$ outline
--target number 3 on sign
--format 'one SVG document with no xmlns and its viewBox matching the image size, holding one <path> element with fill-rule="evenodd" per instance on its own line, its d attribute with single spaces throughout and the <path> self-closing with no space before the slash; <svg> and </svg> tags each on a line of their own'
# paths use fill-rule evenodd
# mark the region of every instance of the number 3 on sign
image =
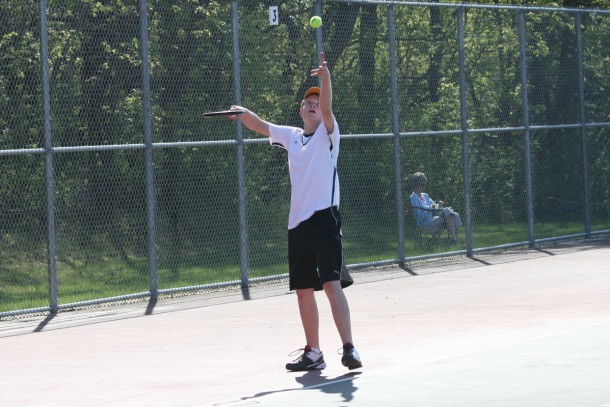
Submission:
<svg viewBox="0 0 610 407">
<path fill-rule="evenodd" d="M 272 25 L 278 25 L 279 21 L 278 8 L 278 6 L 270 6 L 269 9 L 269 24 Z"/>
</svg>

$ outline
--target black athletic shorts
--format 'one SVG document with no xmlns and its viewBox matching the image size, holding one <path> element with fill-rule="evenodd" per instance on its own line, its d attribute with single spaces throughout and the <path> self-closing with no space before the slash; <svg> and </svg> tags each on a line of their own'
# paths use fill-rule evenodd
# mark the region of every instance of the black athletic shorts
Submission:
<svg viewBox="0 0 610 407">
<path fill-rule="evenodd" d="M 302 222 L 296 227 L 288 231 L 289 261 L 289 270 L 290 290 L 312 288 L 317 291 L 321 290 L 325 282 L 339 280 L 342 263 L 342 250 L 341 219 L 337 206 L 315 212 L 308 220 Z"/>
</svg>

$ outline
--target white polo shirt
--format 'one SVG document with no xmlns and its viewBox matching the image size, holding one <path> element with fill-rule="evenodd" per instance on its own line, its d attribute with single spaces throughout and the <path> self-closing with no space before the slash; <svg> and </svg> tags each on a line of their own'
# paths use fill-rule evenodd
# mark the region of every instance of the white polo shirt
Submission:
<svg viewBox="0 0 610 407">
<path fill-rule="evenodd" d="M 336 171 L 340 137 L 338 124 L 335 119 L 333 133 L 328 134 L 323 122 L 318 127 L 314 134 L 309 138 L 303 138 L 303 129 L 287 126 L 269 125 L 270 144 L 284 148 L 288 153 L 288 158 L 291 186 L 291 199 L 288 229 L 293 229 L 301 222 L 310 218 L 314 212 L 334 206 L 339 206 L 340 193 L 338 175 Z"/>
</svg>

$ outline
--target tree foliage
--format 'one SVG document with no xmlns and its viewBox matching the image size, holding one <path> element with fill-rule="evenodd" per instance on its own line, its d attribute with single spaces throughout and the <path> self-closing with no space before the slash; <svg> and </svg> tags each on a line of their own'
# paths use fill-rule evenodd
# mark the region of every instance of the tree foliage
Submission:
<svg viewBox="0 0 610 407">
<path fill-rule="evenodd" d="M 59 147 L 94 145 L 128 145 L 143 143 L 143 122 L 139 6 L 138 1 L 50 0 L 48 11 L 53 145 Z M 236 132 L 234 123 L 202 120 L 201 111 L 225 109 L 236 101 L 231 2 L 208 0 L 149 1 L 153 136 L 156 143 L 233 140 Z M 401 139 L 401 176 L 425 170 L 433 184 L 431 193 L 463 210 L 464 172 L 461 127 L 459 55 L 457 45 L 457 12 L 456 8 L 403 5 L 394 8 L 399 122 L 400 132 L 447 131 L 446 136 L 414 136 Z M 236 154 L 233 147 L 162 148 L 154 150 L 160 252 L 165 263 L 238 261 Z M 128 261 L 131 254 L 146 255 L 145 181 L 142 150 L 132 149 L 55 154 L 56 193 L 59 229 L 65 246 L 100 248 L 93 256 L 109 252 Z M 323 6 L 323 45 L 332 74 L 335 93 L 334 108 L 343 135 L 384 134 L 393 132 L 387 5 L 327 1 Z M 312 1 L 280 2 L 280 25 L 268 25 L 268 2 L 239 2 L 240 102 L 274 123 L 299 125 L 298 106 L 303 90 L 317 83 L 308 73 L 317 63 L 315 31 L 306 25 L 313 12 Z M 467 119 L 468 129 L 523 127 L 524 117 L 517 10 L 465 8 L 464 12 Z M 35 0 L 7 0 L 0 2 L 0 149 L 42 148 L 43 144 L 39 16 Z M 575 14 L 529 10 L 525 11 L 529 121 L 534 126 L 582 123 Z M 475 220 L 494 222 L 525 220 L 525 172 L 523 131 L 471 133 L 468 145 Z M 397 209 L 386 202 L 395 198 L 394 144 L 391 139 L 345 139 L 341 154 L 342 190 L 348 211 L 364 216 L 371 213 L 393 214 Z M 536 130 L 531 132 L 538 217 L 563 217 L 566 212 L 548 207 L 549 198 L 582 206 L 582 141 L 579 130 Z M 248 145 L 246 159 L 249 220 L 263 235 L 255 244 L 263 247 L 264 233 L 283 233 L 283 224 L 271 226 L 270 217 L 286 213 L 289 185 L 283 153 Z M 41 154 L 0 159 L 0 200 L 5 211 L 26 208 L 23 217 L 4 216 L 0 229 L 16 234 L 26 223 L 44 225 L 45 209 Z M 586 121 L 608 122 L 609 36 L 610 18 L 607 14 L 582 13 Z M 607 129 L 588 133 L 593 204 L 607 205 L 610 176 Z M 492 2 L 496 5 L 609 8 L 606 0 L 509 0 Z M 401 180 L 405 196 L 409 193 L 408 184 Z M 244 130 L 245 138 L 256 137 Z"/>
</svg>

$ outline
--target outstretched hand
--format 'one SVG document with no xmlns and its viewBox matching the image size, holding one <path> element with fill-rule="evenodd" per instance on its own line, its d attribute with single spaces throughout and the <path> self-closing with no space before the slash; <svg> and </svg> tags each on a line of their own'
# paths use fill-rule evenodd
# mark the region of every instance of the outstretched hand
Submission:
<svg viewBox="0 0 610 407">
<path fill-rule="evenodd" d="M 230 108 L 230 110 L 246 111 L 244 112 L 249 113 L 249 110 L 241 106 L 233 105 Z M 231 120 L 235 120 L 239 119 L 241 115 L 239 114 L 235 114 L 237 115 L 227 115 L 226 117 Z"/>
<path fill-rule="evenodd" d="M 328 68 L 327 63 L 325 60 L 324 52 L 322 51 L 320 54 L 320 65 L 318 68 L 314 69 L 311 70 L 311 76 L 314 77 L 320 77 L 323 81 L 329 78 L 330 78 L 330 72 Z"/>
</svg>

